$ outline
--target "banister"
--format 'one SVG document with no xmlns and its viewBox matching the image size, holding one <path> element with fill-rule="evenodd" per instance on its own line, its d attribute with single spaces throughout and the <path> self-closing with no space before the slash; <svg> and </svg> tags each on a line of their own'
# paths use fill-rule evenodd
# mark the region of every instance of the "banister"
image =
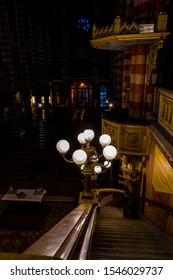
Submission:
<svg viewBox="0 0 173 280">
<path fill-rule="evenodd" d="M 84 260 L 88 259 L 88 256 L 90 249 L 92 241 L 92 240 L 94 229 L 96 218 L 97 210 L 99 206 L 95 206 L 94 208 L 89 222 L 88 225 L 83 241 L 79 255 L 78 260 Z"/>
<path fill-rule="evenodd" d="M 54 258 L 57 259 L 65 260 L 70 259 L 70 258 L 73 253 L 81 235 L 83 232 L 83 230 L 89 218 L 93 208 L 91 205 L 91 207 L 87 207 L 79 219 L 70 233 L 64 241 L 55 255 Z"/>
<path fill-rule="evenodd" d="M 119 193 L 123 194 L 126 192 L 124 190 L 115 188 L 101 188 L 97 190 L 97 195 L 98 195 L 102 193 L 110 192 L 115 193 Z"/>
<path fill-rule="evenodd" d="M 44 256 L 49 258 L 52 257 L 58 259 L 67 259 L 70 255 L 76 241 L 79 237 L 85 224 L 87 220 L 90 215 L 93 208 L 93 203 L 88 203 L 84 204 L 80 204 L 45 234 L 28 248 L 22 253 L 26 255 L 31 255 Z"/>
<path fill-rule="evenodd" d="M 97 201 L 100 194 L 106 192 L 113 192 L 124 193 L 124 191 L 119 189 L 111 188 L 106 188 L 102 189 L 98 189 L 97 192 L 95 190 L 94 200 L 86 200 L 85 203 L 81 203 L 59 222 L 45 234 L 28 248 L 22 253 L 23 257 L 32 256 L 38 259 L 40 258 L 49 259 L 56 259 L 63 260 L 70 259 L 76 247 L 80 240 L 81 235 L 83 234 L 84 238 L 82 241 L 82 245 L 79 257 L 79 259 L 85 259 L 90 249 L 95 222 L 97 209 L 98 207 Z M 85 233 L 84 228 L 86 231 Z"/>
<path fill-rule="evenodd" d="M 154 206 L 153 205 L 160 208 L 165 210 L 168 211 L 168 215 L 171 215 L 169 214 L 173 215 L 173 207 L 167 205 L 158 201 L 146 198 L 139 197 L 141 198 L 139 198 L 141 201 L 148 202 L 150 206 Z"/>
</svg>

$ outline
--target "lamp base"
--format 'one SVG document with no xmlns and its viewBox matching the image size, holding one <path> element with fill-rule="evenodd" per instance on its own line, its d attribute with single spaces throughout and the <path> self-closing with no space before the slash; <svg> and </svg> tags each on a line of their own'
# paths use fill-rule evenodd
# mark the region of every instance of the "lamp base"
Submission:
<svg viewBox="0 0 173 280">
<path fill-rule="evenodd" d="M 97 201 L 97 193 L 96 191 L 88 192 L 83 191 L 83 192 L 80 193 L 79 201 L 79 205 L 81 203 L 94 203 L 94 205 Z"/>
<path fill-rule="evenodd" d="M 87 191 L 89 190 L 83 190 L 82 193 L 82 199 L 93 199 L 93 191 L 91 190 Z"/>
<path fill-rule="evenodd" d="M 93 199 L 93 194 L 82 194 L 82 199 Z"/>
</svg>

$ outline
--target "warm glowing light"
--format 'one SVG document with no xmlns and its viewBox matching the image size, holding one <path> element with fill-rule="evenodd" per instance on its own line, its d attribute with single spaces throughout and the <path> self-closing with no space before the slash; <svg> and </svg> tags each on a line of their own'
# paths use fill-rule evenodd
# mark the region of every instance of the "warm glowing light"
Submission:
<svg viewBox="0 0 173 280">
<path fill-rule="evenodd" d="M 80 87 L 84 87 L 85 84 L 82 82 L 81 81 Z"/>
<path fill-rule="evenodd" d="M 100 166 L 95 166 L 94 169 L 95 173 L 97 174 L 101 173 L 102 169 Z"/>
<path fill-rule="evenodd" d="M 36 97 L 34 96 L 32 96 L 31 101 L 31 105 L 34 106 L 36 105 Z"/>
<path fill-rule="evenodd" d="M 83 181 L 84 185 L 84 189 L 88 194 L 91 189 L 94 185 L 89 183 L 88 178 L 94 181 L 97 180 L 97 175 L 106 171 L 111 167 L 111 161 L 115 158 L 117 154 L 117 150 L 114 146 L 110 145 L 111 141 L 111 137 L 107 134 L 100 135 L 99 142 L 102 147 L 102 151 L 98 153 L 95 147 L 91 145 L 91 143 L 95 135 L 94 131 L 91 129 L 85 129 L 84 132 L 80 133 L 77 137 L 81 147 L 73 152 L 71 159 L 66 158 L 66 153 L 70 147 L 69 143 L 65 139 L 61 140 L 56 144 L 56 148 L 66 161 L 70 163 L 75 163 L 80 169 L 81 174 L 84 175 L 84 179 L 88 179 Z"/>
<path fill-rule="evenodd" d="M 70 146 L 68 142 L 69 141 L 63 140 L 61 140 L 57 142 L 56 147 L 59 152 L 59 153 L 64 154 L 69 150 Z"/>
<path fill-rule="evenodd" d="M 104 157 L 108 160 L 112 160 L 116 157 L 117 153 L 117 151 L 115 147 L 111 145 L 106 146 L 103 150 L 103 153 Z"/>
<path fill-rule="evenodd" d="M 43 96 L 41 96 L 41 104 L 44 104 L 45 102 L 45 97 Z"/>
<path fill-rule="evenodd" d="M 104 162 L 104 167 L 106 168 L 110 168 L 111 164 L 111 162 L 107 161 Z"/>
<path fill-rule="evenodd" d="M 104 134 L 100 136 L 99 141 L 102 146 L 106 146 L 110 144 L 111 142 L 111 138 L 108 134 Z"/>
<path fill-rule="evenodd" d="M 94 131 L 90 129 L 86 129 L 84 132 L 84 136 L 86 140 L 91 141 L 94 137 Z"/>
<path fill-rule="evenodd" d="M 80 133 L 77 138 L 80 144 L 85 144 L 86 142 L 85 138 L 84 133 Z"/>
<path fill-rule="evenodd" d="M 114 106 L 113 105 L 112 103 L 109 103 L 109 106 L 110 108 Z"/>
<path fill-rule="evenodd" d="M 80 168 L 82 169 L 80 170 L 83 170 L 85 166 L 83 163 Z"/>
<path fill-rule="evenodd" d="M 80 149 L 79 149 L 75 151 L 72 156 L 73 161 L 78 165 L 81 165 L 85 163 L 87 159 L 87 155 L 86 152 Z"/>
</svg>

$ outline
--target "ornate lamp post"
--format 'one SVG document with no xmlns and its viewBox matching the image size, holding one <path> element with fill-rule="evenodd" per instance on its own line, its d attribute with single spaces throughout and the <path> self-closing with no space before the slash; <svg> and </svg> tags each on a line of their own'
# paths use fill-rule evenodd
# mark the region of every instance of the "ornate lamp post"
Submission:
<svg viewBox="0 0 173 280">
<path fill-rule="evenodd" d="M 96 149 L 91 143 L 94 137 L 94 131 L 90 129 L 86 129 L 84 132 L 79 134 L 77 138 L 81 146 L 81 148 L 74 151 L 70 160 L 66 158 L 66 154 L 69 150 L 70 146 L 69 142 L 63 139 L 57 142 L 56 147 L 59 153 L 63 156 L 64 160 L 70 163 L 75 163 L 79 167 L 81 172 L 84 176 L 83 185 L 84 183 L 83 198 L 87 198 L 92 196 L 93 183 L 97 180 L 97 176 L 101 173 L 105 172 L 111 165 L 111 161 L 115 158 L 117 154 L 117 150 L 114 146 L 110 145 L 111 141 L 111 137 L 107 134 L 102 134 L 99 139 L 99 143 L 101 144 L 102 148 L 102 152 L 103 153 L 99 154 Z"/>
</svg>

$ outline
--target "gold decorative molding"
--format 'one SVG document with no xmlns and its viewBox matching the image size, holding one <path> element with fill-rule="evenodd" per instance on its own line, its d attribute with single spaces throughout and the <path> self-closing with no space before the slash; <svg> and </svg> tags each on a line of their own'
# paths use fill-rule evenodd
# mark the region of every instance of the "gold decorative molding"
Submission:
<svg viewBox="0 0 173 280">
<path fill-rule="evenodd" d="M 90 42 L 93 48 L 100 49 L 111 50 L 120 51 L 124 51 L 129 50 L 129 48 L 135 45 L 146 44 L 150 44 L 150 45 L 161 41 L 162 40 L 166 39 L 166 37 L 171 34 L 168 32 L 156 32 L 154 33 L 148 33 L 120 34 L 112 35 L 101 37 L 100 37 L 90 40 Z"/>
<path fill-rule="evenodd" d="M 156 67 L 157 63 L 157 57 L 159 49 L 163 48 L 163 40 L 159 40 L 161 41 L 157 41 L 157 42 L 150 45 L 149 61 L 149 68 L 147 78 L 147 84 L 148 86 L 151 82 L 151 78 L 152 72 Z"/>
<path fill-rule="evenodd" d="M 142 33 L 140 33 L 140 25 L 134 21 L 130 24 L 124 21 L 118 16 L 114 19 L 114 23 L 110 26 L 106 26 L 105 28 L 97 28 L 96 24 L 93 25 L 92 30 L 92 38 L 90 42 L 93 48 L 100 49 L 120 51 L 125 51 L 129 50 L 132 46 L 144 44 L 150 45 L 149 63 L 149 67 L 146 84 L 150 86 L 152 72 L 156 67 L 157 57 L 159 49 L 163 48 L 163 42 L 171 32 L 166 32 L 167 24 L 168 17 L 166 13 L 161 12 L 158 17 L 156 28 L 153 23 L 153 30 Z"/>
<path fill-rule="evenodd" d="M 160 12 L 158 16 L 157 25 L 157 31 L 166 31 L 167 29 L 168 15 L 166 12 Z"/>
<path fill-rule="evenodd" d="M 168 16 L 167 13 L 160 12 L 158 16 L 157 22 L 155 28 L 155 24 L 140 24 L 133 21 L 130 23 L 128 23 L 119 16 L 117 16 L 114 20 L 114 24 L 105 27 L 97 28 L 96 24 L 93 24 L 92 29 L 92 40 L 95 39 L 107 36 L 123 34 L 129 34 L 133 33 L 145 35 L 148 34 L 152 34 L 154 33 L 154 29 L 156 29 L 157 33 L 166 31 L 167 27 Z M 146 28 L 147 28 L 147 31 L 141 32 L 141 27 L 142 25 L 142 30 Z M 149 28 L 147 27 L 151 27 L 151 29 Z"/>
<path fill-rule="evenodd" d="M 130 158 L 126 155 L 122 155 L 121 158 L 121 164 L 122 176 L 126 181 L 130 182 L 134 185 L 140 186 L 141 182 L 142 175 L 143 161 L 142 162 L 143 158 L 141 157 L 132 157 Z"/>
<path fill-rule="evenodd" d="M 102 119 L 102 133 L 106 133 L 110 135 L 112 139 L 112 144 L 116 146 L 119 155 L 122 154 L 140 156 L 148 156 L 150 152 L 150 137 L 148 127 L 147 125 L 140 125 L 121 123 L 104 119 Z"/>
</svg>

